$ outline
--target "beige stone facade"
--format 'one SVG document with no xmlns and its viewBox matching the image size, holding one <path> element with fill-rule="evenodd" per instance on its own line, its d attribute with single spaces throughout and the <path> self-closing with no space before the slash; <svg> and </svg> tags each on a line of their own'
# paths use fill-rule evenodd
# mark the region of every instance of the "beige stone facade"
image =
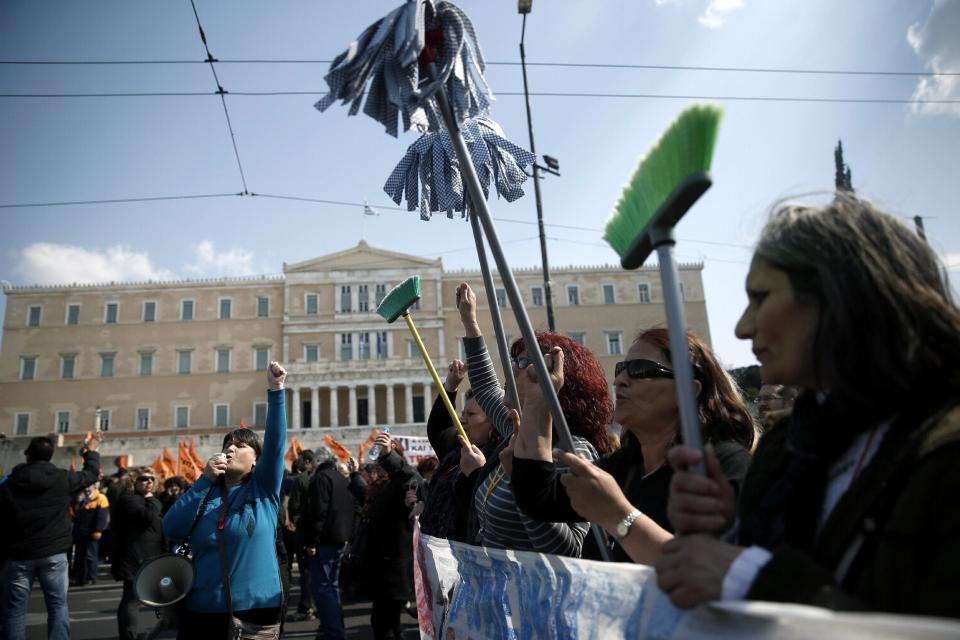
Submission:
<svg viewBox="0 0 960 640">
<path fill-rule="evenodd" d="M 352 249 L 283 267 L 283 276 L 154 283 L 8 287 L 0 363 L 0 432 L 17 442 L 39 434 L 59 433 L 64 447 L 73 448 L 85 432 L 94 428 L 97 406 L 109 437 L 104 454 L 133 453 L 137 463 L 149 462 L 161 446 L 172 446 L 184 435 L 200 438 L 201 455 L 217 449 L 222 432 L 241 423 L 257 428 L 265 420 L 266 396 L 263 367 L 272 359 L 288 367 L 288 417 L 291 431 L 307 444 L 319 444 L 326 432 L 348 445 L 363 440 L 372 426 L 390 424 L 396 433 L 421 434 L 433 397 L 432 383 L 403 321 L 388 325 L 374 310 L 387 290 L 414 273 L 420 275 L 422 299 L 412 315 L 435 365 L 444 372 L 448 361 L 461 355 L 459 318 L 453 296 L 458 282 L 469 281 L 479 295 L 483 333 L 493 336 L 479 272 L 444 272 L 442 262 L 376 249 L 362 242 Z M 638 330 L 665 322 L 658 270 L 647 268 L 629 272 L 609 266 L 554 268 L 551 272 L 557 330 L 580 339 L 599 356 L 612 381 L 613 368 Z M 688 326 L 710 341 L 700 264 L 680 266 Z M 540 270 L 522 269 L 513 272 L 535 328 L 547 327 Z M 508 336 L 520 336 L 508 304 L 501 309 Z"/>
</svg>

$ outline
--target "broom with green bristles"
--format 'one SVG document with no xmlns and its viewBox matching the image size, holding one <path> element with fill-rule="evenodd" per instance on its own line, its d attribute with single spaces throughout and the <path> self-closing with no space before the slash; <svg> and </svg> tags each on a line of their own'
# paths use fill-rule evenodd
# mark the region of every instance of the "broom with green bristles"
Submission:
<svg viewBox="0 0 960 640">
<path fill-rule="evenodd" d="M 412 335 L 418 347 L 423 360 L 435 383 L 439 390 L 439 394 L 453 422 L 460 434 L 469 445 L 470 441 L 460 422 L 456 411 L 449 399 L 442 382 L 428 354 L 409 312 L 410 307 L 414 305 L 420 298 L 420 281 L 419 276 L 415 275 L 408 278 L 389 291 L 378 306 L 376 312 L 390 323 L 396 321 L 399 317 L 403 316 Z"/>
<path fill-rule="evenodd" d="M 684 315 L 677 268 L 673 252 L 674 241 L 673 228 L 687 211 L 712 184 L 709 170 L 722 111 L 717 107 L 708 105 L 695 105 L 682 112 L 640 162 L 624 191 L 606 225 L 604 238 L 621 257 L 621 264 L 626 270 L 640 267 L 653 250 L 657 250 L 670 341 L 672 345 L 687 344 Z M 697 408 L 693 374 L 687 349 L 672 348 L 671 357 L 677 390 L 683 442 L 690 447 L 702 448 L 702 437 Z M 698 472 L 705 473 L 702 461 L 697 467 Z"/>
</svg>

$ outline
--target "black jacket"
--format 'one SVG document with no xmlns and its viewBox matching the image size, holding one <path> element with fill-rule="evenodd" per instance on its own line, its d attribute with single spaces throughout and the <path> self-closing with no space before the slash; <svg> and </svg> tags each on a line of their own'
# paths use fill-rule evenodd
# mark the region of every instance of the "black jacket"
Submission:
<svg viewBox="0 0 960 640">
<path fill-rule="evenodd" d="M 116 580 L 132 580 L 140 566 L 146 561 L 164 552 L 164 537 L 162 529 L 162 503 L 155 497 L 146 498 L 136 493 L 122 494 L 111 508 L 111 537 L 113 544 L 111 574 Z"/>
<path fill-rule="evenodd" d="M 666 463 L 648 475 L 643 474 L 644 464 L 641 446 L 631 436 L 622 448 L 601 457 L 594 463 L 614 477 L 630 503 L 667 531 L 674 532 L 667 516 L 667 508 L 672 471 Z M 514 458 L 511 486 L 518 505 L 528 516 L 546 521 L 573 522 L 582 518 L 572 508 L 565 488 L 560 482 L 561 475 L 552 463 Z M 713 443 L 722 470 L 735 489 L 739 490 L 751 460 L 750 452 L 736 441 L 720 441 Z M 630 557 L 619 544 L 614 544 L 610 559 L 621 562 L 631 562 Z M 597 558 L 592 539 L 585 545 L 583 557 Z"/>
<path fill-rule="evenodd" d="M 298 530 L 301 544 L 306 547 L 315 547 L 319 545 L 335 545 L 347 542 L 351 538 L 355 509 L 355 502 L 346 480 L 337 470 L 333 461 L 327 461 L 318 466 L 310 480 L 306 494 L 301 497 L 301 514 L 298 524 Z"/>
<path fill-rule="evenodd" d="M 29 560 L 47 557 L 68 551 L 73 543 L 71 523 L 68 508 L 75 494 L 98 479 L 100 466 L 99 452 L 87 451 L 84 457 L 83 471 L 70 471 L 58 468 L 50 462 L 33 462 L 20 464 L 14 468 L 6 482 L 0 485 L 0 512 L 5 520 L 0 530 L 0 552 L 5 558 L 17 560 Z"/>
<path fill-rule="evenodd" d="M 410 510 L 405 504 L 405 495 L 408 489 L 419 490 L 423 482 L 416 470 L 412 467 L 395 451 L 391 451 L 380 458 L 379 463 L 389 475 L 389 480 L 376 483 L 371 487 L 366 508 L 366 523 L 365 548 L 361 555 L 364 563 L 364 572 L 375 597 L 398 600 L 412 600 L 415 596 L 413 585 L 413 522 L 409 517 Z"/>
</svg>

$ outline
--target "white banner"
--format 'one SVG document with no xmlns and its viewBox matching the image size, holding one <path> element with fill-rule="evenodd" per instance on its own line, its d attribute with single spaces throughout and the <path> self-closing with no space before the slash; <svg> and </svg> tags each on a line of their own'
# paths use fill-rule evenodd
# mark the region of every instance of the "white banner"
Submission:
<svg viewBox="0 0 960 640">
<path fill-rule="evenodd" d="M 425 458 L 436 455 L 427 437 L 403 436 L 390 436 L 404 448 L 406 460 L 415 467 L 419 462 Z"/>
<path fill-rule="evenodd" d="M 675 608 L 657 586 L 653 568 L 629 563 L 607 563 L 526 552 L 489 549 L 421 535 L 418 523 L 414 534 L 415 558 L 414 573 L 421 638 L 430 640 L 485 639 L 524 640 L 544 638 L 553 640 L 643 638 L 650 640 L 727 640 L 835 638 L 873 640 L 910 638 L 928 640 L 960 637 L 960 623 L 951 620 L 881 614 L 840 613 L 820 608 L 779 603 L 753 602 L 716 603 L 686 611 Z"/>
</svg>

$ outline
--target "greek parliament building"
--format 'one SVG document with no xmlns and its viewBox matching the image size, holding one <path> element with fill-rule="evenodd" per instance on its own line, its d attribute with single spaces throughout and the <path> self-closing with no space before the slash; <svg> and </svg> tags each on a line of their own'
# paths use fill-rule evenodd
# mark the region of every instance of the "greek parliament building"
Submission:
<svg viewBox="0 0 960 640">
<path fill-rule="evenodd" d="M 289 373 L 286 383 L 289 427 L 305 446 L 319 446 L 325 433 L 350 446 L 365 439 L 372 426 L 390 425 L 394 435 L 425 435 L 425 422 L 436 392 L 404 321 L 388 324 L 374 311 L 388 290 L 412 274 L 420 275 L 422 298 L 412 313 L 426 347 L 442 377 L 451 358 L 462 357 L 461 324 L 455 302 L 456 284 L 466 280 L 478 293 L 481 325 L 494 355 L 493 332 L 479 271 L 445 271 L 442 262 L 373 248 L 362 241 L 351 249 L 283 267 L 283 276 L 63 286 L 7 286 L 0 364 L 0 429 L 19 463 L 28 437 L 54 433 L 63 449 L 59 461 L 74 453 L 85 433 L 94 429 L 98 407 L 101 427 L 107 434 L 102 450 L 106 469 L 113 455 L 128 454 L 137 465 L 151 462 L 164 446 L 172 447 L 185 436 L 194 437 L 204 458 L 219 449 L 223 432 L 240 424 L 262 429 L 266 418 L 265 368 L 272 359 L 283 363 Z M 637 330 L 666 323 L 657 268 L 626 272 L 615 266 L 556 267 L 552 272 L 556 329 L 587 345 L 601 359 L 609 378 Z M 709 340 L 700 264 L 686 264 L 679 267 L 688 326 Z M 513 272 L 535 328 L 547 328 L 542 271 L 530 268 Z M 508 337 L 520 335 L 504 291 L 496 290 Z"/>
</svg>

